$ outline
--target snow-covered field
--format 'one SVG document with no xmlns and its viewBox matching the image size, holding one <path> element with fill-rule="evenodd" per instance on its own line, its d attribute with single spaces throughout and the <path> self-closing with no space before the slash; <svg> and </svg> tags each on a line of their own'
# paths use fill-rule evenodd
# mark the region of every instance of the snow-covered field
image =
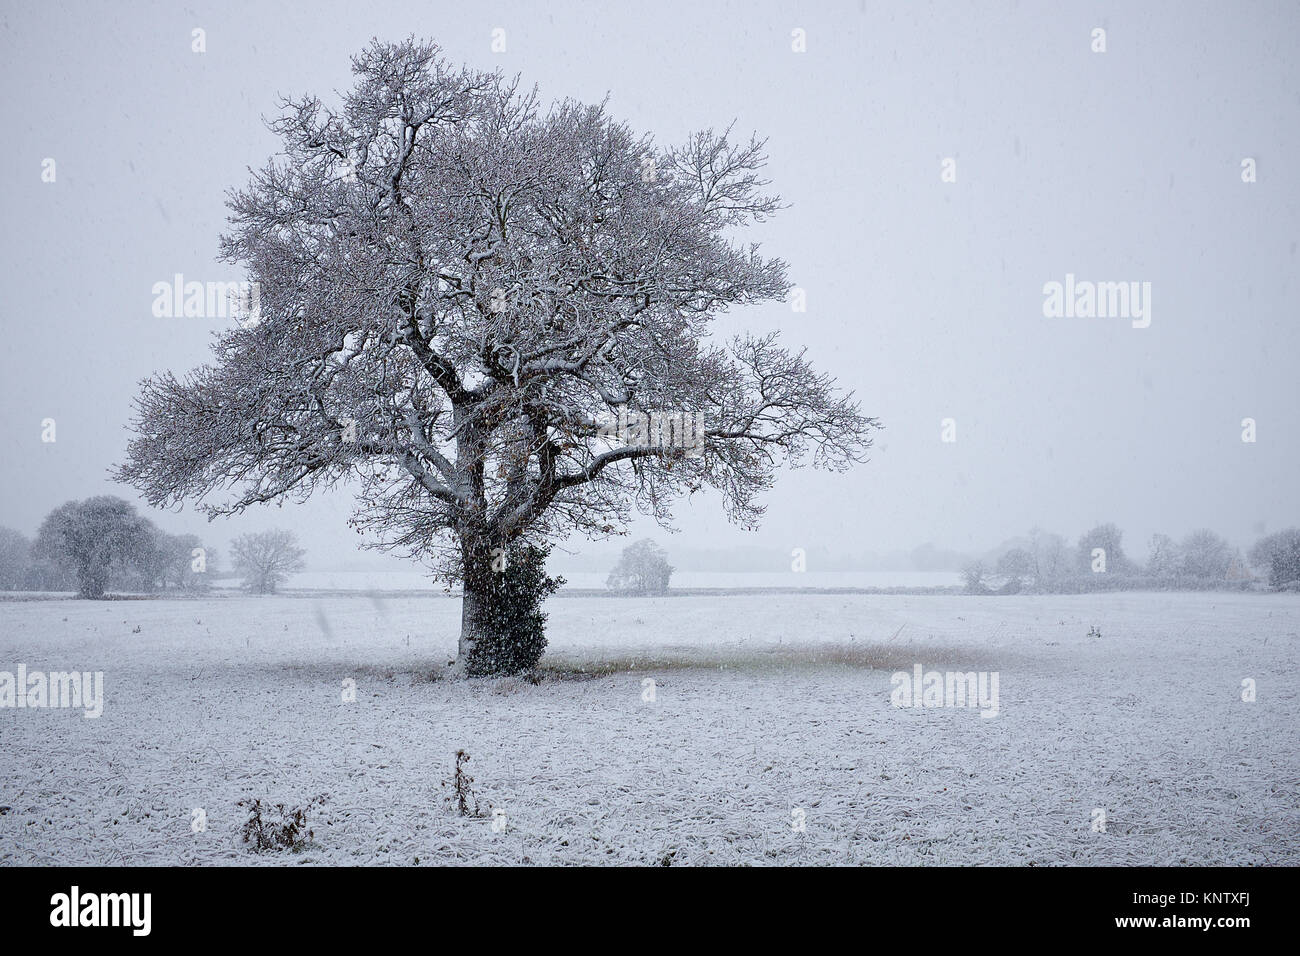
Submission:
<svg viewBox="0 0 1300 956">
<path fill-rule="evenodd" d="M 553 598 L 543 681 L 436 679 L 454 650 L 460 602 L 434 595 L 385 599 L 357 596 L 0 603 L 0 670 L 103 670 L 107 701 L 98 720 L 74 710 L 0 710 L 0 863 L 597 863 L 1300 864 L 1300 595 L 1124 594 L 1047 597 L 748 595 L 657 599 Z M 972 708 L 897 708 L 891 705 L 891 673 L 926 669 L 998 672 L 999 714 L 988 719 Z M 310 818 L 315 840 L 304 852 L 253 856 L 240 842 L 244 797 L 300 804 L 322 793 L 329 798 Z M 446 804 L 455 752 L 464 748 L 485 818 L 460 817 Z M 356 680 L 356 702 L 342 702 L 343 680 Z M 1257 701 L 1241 699 L 1247 677 L 1257 684 Z M 190 826 L 196 807 L 207 814 L 201 833 Z M 1105 832 L 1094 831 L 1095 807 L 1105 811 Z"/>
</svg>

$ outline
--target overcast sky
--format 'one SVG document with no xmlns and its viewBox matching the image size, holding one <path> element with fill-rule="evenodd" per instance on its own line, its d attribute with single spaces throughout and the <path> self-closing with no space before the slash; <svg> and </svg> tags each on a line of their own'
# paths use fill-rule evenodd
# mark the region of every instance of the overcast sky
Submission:
<svg viewBox="0 0 1300 956">
<path fill-rule="evenodd" d="M 348 58 L 372 38 L 431 37 L 451 59 L 521 75 L 547 98 L 610 99 L 612 112 L 665 144 L 730 121 L 769 138 L 770 178 L 790 207 L 755 232 L 766 252 L 787 259 L 808 311 L 777 304 L 729 314 L 717 331 L 780 329 L 886 424 L 869 463 L 845 474 L 785 473 L 758 533 L 729 528 L 714 497 L 680 509 L 674 546 L 888 551 L 928 542 L 979 550 L 1038 524 L 1073 537 L 1099 521 L 1116 521 L 1137 553 L 1151 534 L 1209 526 L 1243 547 L 1261 532 L 1300 523 L 1300 412 L 1298 408 L 1300 187 L 1300 3 L 715 3 L 593 4 L 367 3 L 319 1 L 291 5 L 8 2 L 0 13 L 2 266 L 0 522 L 31 534 L 47 510 L 70 498 L 135 492 L 110 482 L 139 378 L 164 367 L 179 372 L 204 361 L 216 320 L 153 317 L 151 286 L 176 274 L 205 282 L 239 277 L 215 260 L 226 194 L 277 148 L 263 124 L 280 94 L 317 93 L 328 101 L 349 83 Z M 151 515 L 166 528 L 229 536 L 276 523 L 297 528 L 315 565 L 344 561 L 355 546 L 345 495 L 208 525 L 192 512 Z M 1122 318 L 1044 317 L 1044 283 L 1082 280 L 1150 282 L 1150 326 Z M 1256 420 L 1257 442 L 1242 442 L 1242 419 Z M 941 441 L 942 419 L 955 419 L 956 442 Z M 1256 160 L 1257 182 L 1242 182 L 1244 158 Z M 56 420 L 56 442 L 41 442 L 45 418 Z M 205 30 L 206 52 L 192 52 L 193 29 Z M 505 53 L 492 52 L 493 29 L 505 30 Z M 806 31 L 806 53 L 792 50 L 793 30 Z M 943 182 L 944 159 L 955 159 L 956 182 Z M 55 182 L 42 181 L 44 159 L 55 159 Z M 1093 52 L 1095 28 L 1105 29 L 1105 53 Z"/>
</svg>

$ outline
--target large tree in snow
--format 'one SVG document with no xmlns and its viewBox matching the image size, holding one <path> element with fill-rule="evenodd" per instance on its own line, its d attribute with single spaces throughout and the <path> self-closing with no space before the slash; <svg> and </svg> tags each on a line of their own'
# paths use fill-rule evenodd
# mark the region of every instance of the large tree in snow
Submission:
<svg viewBox="0 0 1300 956">
<path fill-rule="evenodd" d="M 783 461 L 841 469 L 862 458 L 877 422 L 772 335 L 713 342 L 709 322 L 730 307 L 785 298 L 786 265 L 734 240 L 739 229 L 776 211 L 780 201 L 764 192 L 762 144 L 708 131 L 663 149 L 594 106 L 566 101 L 547 108 L 502 75 L 452 68 L 432 44 L 374 42 L 352 62 L 356 83 L 337 112 L 310 97 L 288 102 L 273 125 L 284 151 L 230 197 L 231 225 L 221 247 L 226 261 L 244 266 L 257 289 L 255 314 L 217 339 L 214 362 L 179 378 L 167 372 L 146 380 L 121 476 L 155 505 L 195 498 L 213 515 L 236 513 L 256 503 L 301 498 L 346 479 L 355 483 L 360 503 L 352 521 L 376 545 L 417 556 L 463 586 L 461 663 L 492 617 L 484 606 L 506 550 L 568 533 L 609 534 L 637 509 L 665 520 L 676 497 L 707 487 L 719 489 L 731 519 L 752 525 L 763 512 L 757 499 Z"/>
</svg>

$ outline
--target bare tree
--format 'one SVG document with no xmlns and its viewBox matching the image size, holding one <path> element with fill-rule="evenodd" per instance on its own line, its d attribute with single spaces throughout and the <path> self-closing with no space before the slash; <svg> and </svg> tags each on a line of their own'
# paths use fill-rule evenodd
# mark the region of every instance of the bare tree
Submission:
<svg viewBox="0 0 1300 956">
<path fill-rule="evenodd" d="M 1136 569 L 1122 548 L 1122 532 L 1114 523 L 1106 523 L 1095 527 L 1081 536 L 1076 547 L 1076 570 L 1081 574 L 1087 576 L 1096 567 L 1104 567 L 1106 571 L 1113 575 L 1129 575 Z M 1103 553 L 1095 555 L 1096 550 Z"/>
<path fill-rule="evenodd" d="M 973 594 L 988 594 L 992 592 L 989 583 L 991 572 L 983 561 L 975 561 L 965 565 L 961 571 L 967 592 Z"/>
<path fill-rule="evenodd" d="M 1203 580 L 1226 581 L 1234 559 L 1234 551 L 1227 541 L 1212 531 L 1205 529 L 1199 529 L 1190 533 L 1182 542 L 1179 551 L 1181 558 L 1181 573 L 1186 577 Z"/>
<path fill-rule="evenodd" d="M 163 558 L 161 581 L 162 587 L 189 590 L 206 588 L 213 574 L 218 570 L 217 556 L 213 548 L 205 547 L 199 537 L 193 534 L 171 535 L 160 535 L 159 545 Z"/>
<path fill-rule="evenodd" d="M 179 379 L 168 372 L 146 380 L 121 477 L 158 505 L 197 497 L 212 515 L 236 513 L 256 503 L 303 497 L 345 479 L 358 483 L 360 504 L 352 522 L 376 545 L 417 557 L 464 587 L 459 662 L 484 630 L 494 559 L 517 540 L 540 542 L 574 530 L 598 538 L 629 519 L 633 507 L 665 521 L 676 498 L 709 486 L 721 491 L 730 518 L 752 526 L 764 511 L 757 499 L 784 460 L 841 470 L 862 459 L 878 422 L 771 334 L 714 344 L 708 323 L 729 307 L 784 298 L 789 286 L 785 264 L 729 237 L 778 210 L 779 198 L 765 193 L 763 144 L 708 130 L 663 149 L 596 107 L 565 100 L 545 110 L 515 79 L 450 67 L 431 43 L 373 44 L 353 60 L 356 84 L 338 113 L 310 97 L 288 102 L 273 125 L 285 152 L 230 197 L 231 231 L 222 239 L 225 259 L 245 266 L 260 292 L 256 314 L 215 343 L 216 362 Z M 610 424 L 659 413 L 659 427 L 627 432 Z M 675 433 L 701 422 L 696 443 L 671 440 Z"/>
<path fill-rule="evenodd" d="M 1048 582 L 1057 582 L 1068 575 L 1070 568 L 1070 554 L 1065 538 L 1060 535 L 1035 527 L 1029 532 L 1030 550 L 1033 561 L 1033 575 L 1040 587 Z"/>
<path fill-rule="evenodd" d="M 296 539 L 291 531 L 277 529 L 269 531 L 242 535 L 234 539 L 231 544 L 231 557 L 234 569 L 244 578 L 244 587 L 256 593 L 274 593 L 291 572 L 302 570 L 304 551 L 296 545 Z"/>
<path fill-rule="evenodd" d="M 1148 546 L 1149 556 L 1146 567 L 1147 574 L 1157 578 L 1171 579 L 1180 575 L 1184 562 L 1184 556 L 1178 544 L 1168 534 L 1156 533 L 1151 538 Z"/>
<path fill-rule="evenodd" d="M 998 559 L 996 567 L 997 574 L 1004 579 L 1007 585 L 1018 591 L 1024 579 L 1029 577 L 1033 577 L 1035 565 L 1033 555 L 1027 549 L 1017 547 L 1004 552 Z"/>
</svg>

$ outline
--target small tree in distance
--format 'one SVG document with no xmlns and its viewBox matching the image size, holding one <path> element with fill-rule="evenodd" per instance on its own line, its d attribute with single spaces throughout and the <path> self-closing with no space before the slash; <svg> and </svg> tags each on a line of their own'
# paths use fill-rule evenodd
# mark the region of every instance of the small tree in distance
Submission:
<svg viewBox="0 0 1300 956">
<path fill-rule="evenodd" d="M 1233 549 L 1226 540 L 1208 529 L 1199 529 L 1189 534 L 1183 541 L 1180 548 L 1182 574 L 1186 577 L 1214 581 L 1226 581 L 1234 556 Z"/>
<path fill-rule="evenodd" d="M 1071 569 L 1069 550 L 1065 539 L 1060 535 L 1035 527 L 1029 533 L 1029 551 L 1034 565 L 1033 576 L 1040 587 L 1049 582 L 1058 582 L 1069 575 Z"/>
<path fill-rule="evenodd" d="M 111 576 L 135 569 L 151 556 L 154 549 L 155 530 L 149 520 L 139 515 L 128 501 L 112 496 L 99 496 L 80 501 L 70 501 L 52 511 L 43 521 L 32 549 L 33 556 L 46 559 L 75 575 L 80 597 L 96 599 L 103 597 Z"/>
<path fill-rule="evenodd" d="M 1156 533 L 1151 538 L 1148 546 L 1149 556 L 1146 567 L 1147 574 L 1154 578 L 1165 579 L 1172 579 L 1178 576 L 1183 566 L 1184 561 L 1182 552 L 1178 544 L 1168 534 Z"/>
<path fill-rule="evenodd" d="M 31 544 L 19 531 L 0 526 L 0 590 L 9 591 L 23 590 L 27 583 Z"/>
<path fill-rule="evenodd" d="M 997 564 L 997 574 L 1006 579 L 1006 583 L 1018 591 L 1025 579 L 1034 577 L 1034 559 L 1032 554 L 1024 548 L 1012 548 L 999 558 Z"/>
<path fill-rule="evenodd" d="M 665 593 L 674 568 L 668 564 L 666 553 L 651 539 L 644 539 L 624 549 L 620 560 L 607 578 L 606 586 L 614 590 L 638 593 Z"/>
<path fill-rule="evenodd" d="M 211 575 L 217 571 L 217 556 L 213 549 L 205 547 L 198 536 L 192 534 L 170 535 L 160 535 L 159 546 L 163 556 L 161 583 L 164 589 L 171 588 L 183 590 L 193 590 L 207 587 Z"/>
<path fill-rule="evenodd" d="M 973 594 L 986 594 L 991 593 L 987 580 L 990 576 L 987 566 L 981 561 L 976 561 L 963 566 L 962 574 L 967 592 Z"/>
<path fill-rule="evenodd" d="M 1122 575 L 1129 574 L 1135 569 L 1122 548 L 1122 532 L 1114 523 L 1107 523 L 1095 527 L 1081 536 L 1077 545 L 1076 557 L 1078 573 L 1086 575 L 1094 571 L 1094 561 L 1104 560 L 1105 572 Z M 1105 553 L 1101 556 L 1094 556 L 1096 549 Z"/>
<path fill-rule="evenodd" d="M 245 588 L 256 593 L 274 593 L 291 572 L 302 570 L 304 551 L 296 545 L 296 539 L 291 531 L 277 529 L 264 532 L 241 535 L 231 542 L 231 556 L 234 569 L 243 576 Z"/>
<path fill-rule="evenodd" d="M 1300 585 L 1300 529 L 1290 528 L 1267 536 L 1259 540 L 1249 551 L 1248 558 L 1252 565 L 1268 572 L 1270 585 L 1275 588 Z"/>
</svg>

